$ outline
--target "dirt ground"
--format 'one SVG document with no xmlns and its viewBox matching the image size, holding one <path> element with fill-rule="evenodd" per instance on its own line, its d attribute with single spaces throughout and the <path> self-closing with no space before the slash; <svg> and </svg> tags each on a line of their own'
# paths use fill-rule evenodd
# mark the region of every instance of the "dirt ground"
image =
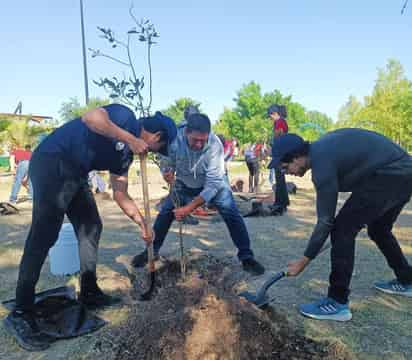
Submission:
<svg viewBox="0 0 412 360">
<path fill-rule="evenodd" d="M 185 248 L 190 260 L 189 276 L 182 282 L 170 262 L 178 256 L 178 226 L 172 227 L 161 253 L 172 268 L 158 276 L 166 283 L 150 302 L 144 303 L 136 300 L 136 283 L 131 281 L 129 264 L 133 255 L 145 248 L 138 236 L 137 229 L 111 200 L 97 196 L 98 205 L 104 225 L 99 254 L 98 274 L 101 286 L 106 292 L 122 296 L 123 305 L 99 311 L 98 315 L 109 321 L 110 325 L 95 333 L 71 340 L 59 341 L 43 352 L 31 354 L 21 350 L 0 325 L 0 359 L 60 359 L 131 358 L 129 353 L 136 349 L 141 359 L 253 359 L 257 358 L 278 359 L 309 359 L 336 358 L 344 356 L 360 359 L 411 359 L 412 300 L 379 294 L 371 287 L 374 281 L 394 277 L 381 255 L 363 231 L 357 241 L 355 273 L 352 282 L 351 307 L 354 318 L 348 323 L 324 322 L 307 319 L 298 314 L 296 305 L 314 300 L 326 293 L 328 281 L 329 258 L 327 253 L 320 255 L 300 277 L 282 279 L 269 290 L 270 297 L 274 299 L 269 310 L 259 310 L 235 295 L 239 290 L 255 291 L 270 275 L 284 268 L 288 261 L 301 256 L 315 221 L 314 193 L 309 176 L 302 179 L 289 178 L 298 185 L 298 193 L 291 197 L 291 205 L 286 215 L 279 217 L 246 218 L 256 258 L 266 266 L 267 273 L 260 277 L 253 277 L 243 272 L 236 258 L 236 252 L 223 222 L 215 218 L 203 220 L 196 226 L 184 226 Z M 20 215 L 0 217 L 0 301 L 14 297 L 18 266 L 30 222 L 31 203 L 19 203 Z M 398 221 L 395 232 L 408 258 L 412 261 L 412 204 L 408 204 Z M 43 268 L 38 287 L 38 291 L 66 284 L 77 286 L 77 276 L 65 277 L 51 275 L 48 260 Z M 150 192 L 154 202 L 168 192 L 154 166 L 150 171 Z M 6 200 L 10 187 L 10 178 L 0 177 L 0 199 Z M 245 169 L 234 164 L 230 170 L 231 178 L 246 178 Z M 131 194 L 141 200 L 140 183 L 132 178 Z M 261 189 L 269 194 L 269 185 L 266 179 Z M 0 319 L 6 316 L 7 310 L 0 305 Z M 207 275 L 198 276 L 202 268 L 208 268 Z M 131 331 L 131 322 L 140 326 L 136 331 Z M 163 349 L 165 353 L 156 357 L 156 349 Z M 269 357 L 253 356 L 263 353 Z M 160 341 L 149 340 L 157 337 Z"/>
</svg>

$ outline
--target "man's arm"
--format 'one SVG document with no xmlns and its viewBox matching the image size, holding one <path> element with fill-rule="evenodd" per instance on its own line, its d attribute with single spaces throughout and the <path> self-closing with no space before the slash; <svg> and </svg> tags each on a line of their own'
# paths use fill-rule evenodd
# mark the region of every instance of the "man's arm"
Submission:
<svg viewBox="0 0 412 360">
<path fill-rule="evenodd" d="M 173 210 L 177 221 L 181 221 L 188 215 L 197 208 L 204 204 L 206 202 L 205 201 L 201 196 L 197 196 L 188 204 L 182 207 Z"/>
<path fill-rule="evenodd" d="M 90 130 L 94 132 L 103 136 L 111 138 L 116 139 L 124 143 L 128 144 L 132 152 L 136 154 L 146 153 L 148 150 L 148 145 L 141 139 L 137 138 L 127 131 L 121 128 L 114 123 L 110 120 L 108 112 L 103 108 L 97 108 L 88 112 L 82 116 L 82 120 Z"/>
<path fill-rule="evenodd" d="M 336 181 L 332 181 L 318 189 L 317 190 L 317 212 L 318 220 L 302 258 L 298 260 L 290 262 L 288 265 L 288 275 L 295 276 L 302 272 L 309 263 L 317 256 L 330 233 L 334 225 L 334 221 L 338 196 L 338 190 L 337 179 Z"/>
<path fill-rule="evenodd" d="M 114 174 L 110 174 L 110 179 L 113 191 L 113 198 L 126 215 L 133 221 L 138 224 L 141 229 L 143 240 L 147 242 L 151 242 L 151 238 L 149 234 L 149 230 L 141 213 L 133 200 L 128 193 L 128 178 L 127 174 L 121 176 Z"/>
</svg>

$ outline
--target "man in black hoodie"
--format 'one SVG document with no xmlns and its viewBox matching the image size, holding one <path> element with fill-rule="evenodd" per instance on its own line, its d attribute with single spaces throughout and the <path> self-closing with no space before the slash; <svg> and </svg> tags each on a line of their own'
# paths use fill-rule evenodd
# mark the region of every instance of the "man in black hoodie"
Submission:
<svg viewBox="0 0 412 360">
<path fill-rule="evenodd" d="M 288 275 L 297 276 L 318 254 L 330 234 L 331 240 L 331 264 L 330 285 L 327 297 L 313 303 L 301 305 L 300 310 L 302 314 L 312 318 L 345 321 L 350 320 L 352 316 L 348 304 L 349 288 L 354 265 L 355 238 L 362 227 L 367 226 L 369 237 L 375 242 L 397 277 L 392 281 L 375 283 L 375 288 L 386 293 L 412 297 L 412 268 L 409 264 L 392 232 L 392 228 L 403 207 L 409 202 L 412 192 L 412 157 L 400 147 L 382 135 L 362 129 L 340 129 L 327 134 L 311 145 L 297 135 L 289 134 L 282 136 L 274 145 L 272 149 L 273 165 L 279 165 L 287 175 L 303 176 L 310 168 L 317 196 L 317 223 L 302 258 L 288 264 Z M 339 192 L 352 192 L 350 196 L 336 216 L 335 214 Z"/>
</svg>

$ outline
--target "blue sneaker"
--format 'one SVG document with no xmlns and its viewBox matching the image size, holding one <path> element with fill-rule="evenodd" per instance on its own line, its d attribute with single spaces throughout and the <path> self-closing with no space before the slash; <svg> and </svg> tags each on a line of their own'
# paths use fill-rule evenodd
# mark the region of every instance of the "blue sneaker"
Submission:
<svg viewBox="0 0 412 360">
<path fill-rule="evenodd" d="M 399 295 L 408 297 L 412 297 L 412 284 L 408 285 L 402 285 L 397 279 L 387 282 L 377 282 L 373 285 L 376 289 L 389 294 Z"/>
<path fill-rule="evenodd" d="M 352 318 L 352 314 L 349 308 L 348 304 L 341 304 L 337 302 L 333 299 L 328 297 L 326 297 L 312 303 L 304 304 L 300 305 L 299 308 L 301 314 L 314 319 L 323 320 L 348 321 Z"/>
</svg>

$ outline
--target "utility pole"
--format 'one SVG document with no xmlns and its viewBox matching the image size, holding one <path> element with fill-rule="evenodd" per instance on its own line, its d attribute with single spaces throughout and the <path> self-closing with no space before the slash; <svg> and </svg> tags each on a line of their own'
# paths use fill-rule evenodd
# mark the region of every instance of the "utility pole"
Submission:
<svg viewBox="0 0 412 360">
<path fill-rule="evenodd" d="M 80 0 L 80 4 L 81 22 L 82 45 L 83 55 L 83 63 L 84 77 L 85 93 L 85 97 L 86 105 L 90 104 L 89 103 L 88 79 L 87 71 L 86 50 L 85 40 L 84 27 L 83 6 L 83 0 Z"/>
</svg>

